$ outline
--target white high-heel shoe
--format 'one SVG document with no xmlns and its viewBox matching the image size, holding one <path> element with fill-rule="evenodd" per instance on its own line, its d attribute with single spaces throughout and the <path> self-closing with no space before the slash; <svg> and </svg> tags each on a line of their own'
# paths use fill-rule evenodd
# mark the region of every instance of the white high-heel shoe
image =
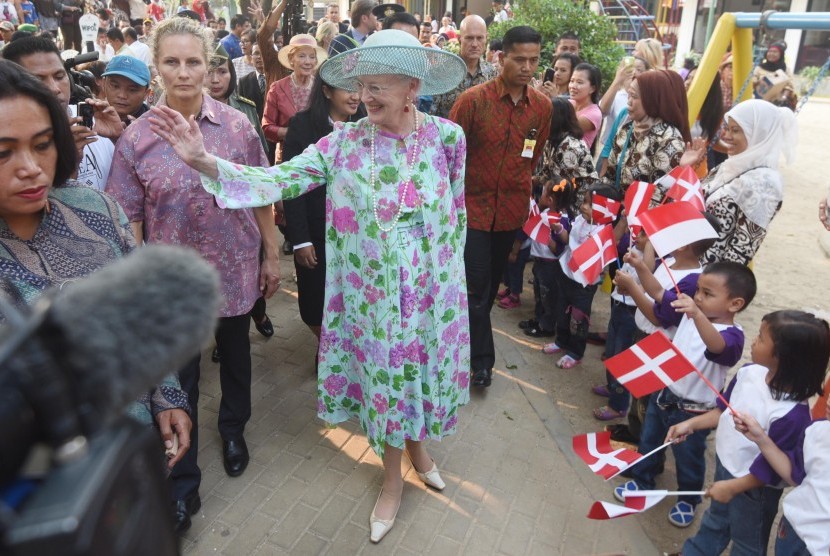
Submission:
<svg viewBox="0 0 830 556">
<path fill-rule="evenodd" d="M 439 491 L 443 490 L 446 486 L 439 473 L 437 466 L 432 459 L 432 468 L 428 471 L 424 473 L 419 472 L 413 462 L 413 468 L 420 479 L 427 485 Z"/>
<path fill-rule="evenodd" d="M 383 492 L 382 488 L 370 517 L 370 541 L 373 543 L 379 543 L 393 526 L 399 509 L 400 509 L 400 500 L 393 516 L 390 520 L 384 520 L 377 517 L 375 512 Z"/>
</svg>

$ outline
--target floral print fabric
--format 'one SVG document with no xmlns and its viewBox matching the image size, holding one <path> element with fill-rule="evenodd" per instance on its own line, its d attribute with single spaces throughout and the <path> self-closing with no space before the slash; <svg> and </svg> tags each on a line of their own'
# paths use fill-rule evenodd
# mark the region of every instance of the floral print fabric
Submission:
<svg viewBox="0 0 830 556">
<path fill-rule="evenodd" d="M 405 440 L 439 439 L 456 430 L 458 408 L 469 401 L 469 334 L 466 285 L 463 258 L 466 234 L 464 183 L 466 144 L 462 130 L 452 122 L 428 116 L 418 132 L 419 151 L 408 188 L 408 158 L 413 156 L 414 134 L 403 138 L 376 132 L 376 181 L 374 195 L 370 185 L 370 143 L 374 127 L 365 119 L 353 124 L 338 125 L 334 132 L 289 161 L 268 169 L 246 167 L 219 160 L 219 180 L 202 176 L 203 186 L 229 208 L 258 206 L 297 196 L 326 184 L 326 287 L 318 372 L 318 416 L 332 424 L 357 416 L 374 450 L 382 458 L 385 444 L 403 449 Z M 390 227 L 401 201 L 406 206 L 399 222 L 388 234 L 375 221 L 375 206 L 382 227 Z"/>
</svg>

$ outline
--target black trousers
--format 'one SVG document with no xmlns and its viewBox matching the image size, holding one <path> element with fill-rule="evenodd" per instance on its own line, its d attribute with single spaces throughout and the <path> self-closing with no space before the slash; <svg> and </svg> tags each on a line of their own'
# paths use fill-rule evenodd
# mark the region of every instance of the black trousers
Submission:
<svg viewBox="0 0 830 556">
<path fill-rule="evenodd" d="M 251 415 L 251 364 L 249 335 L 250 313 L 238 316 L 220 318 L 216 335 L 220 353 L 220 383 L 222 395 L 219 412 L 218 427 L 221 437 L 226 440 L 238 438 L 243 435 L 245 426 Z M 197 464 L 198 444 L 198 414 L 200 363 L 200 354 L 179 371 L 179 379 L 183 390 L 187 393 L 192 410 L 191 447 L 182 459 L 176 464 L 171 474 L 173 500 L 186 499 L 198 493 L 201 477 L 201 472 Z"/>
<path fill-rule="evenodd" d="M 73 49 L 81 52 L 83 49 L 83 42 L 79 24 L 77 21 L 72 24 L 60 24 L 60 28 L 63 39 L 63 49 L 66 50 Z"/>
<path fill-rule="evenodd" d="M 481 231 L 468 228 L 465 252 L 465 261 L 469 307 L 471 366 L 472 370 L 483 369 L 491 369 L 495 363 L 495 353 L 490 313 L 507 264 L 507 259 L 516 236 L 516 230 L 504 231 Z"/>
</svg>

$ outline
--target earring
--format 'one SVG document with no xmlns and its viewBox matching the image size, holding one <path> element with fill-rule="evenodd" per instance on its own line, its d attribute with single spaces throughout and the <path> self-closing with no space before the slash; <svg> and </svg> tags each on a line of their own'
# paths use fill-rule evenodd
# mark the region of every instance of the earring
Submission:
<svg viewBox="0 0 830 556">
<path fill-rule="evenodd" d="M 409 111 L 409 106 L 411 102 L 411 100 L 409 96 L 407 96 L 406 99 L 406 103 L 403 110 L 406 113 L 410 112 Z"/>
</svg>

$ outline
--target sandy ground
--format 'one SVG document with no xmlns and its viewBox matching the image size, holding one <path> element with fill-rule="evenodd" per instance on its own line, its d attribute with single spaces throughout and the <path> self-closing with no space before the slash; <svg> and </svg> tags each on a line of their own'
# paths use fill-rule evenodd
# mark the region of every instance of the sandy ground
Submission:
<svg viewBox="0 0 830 556">
<path fill-rule="evenodd" d="M 830 237 L 817 219 L 817 204 L 830 184 L 824 165 L 830 155 L 826 142 L 827 130 L 830 119 L 830 103 L 823 101 L 810 101 L 798 117 L 800 135 L 795 164 L 782 168 L 786 186 L 783 207 L 772 224 L 766 239 L 754 261 L 759 293 L 752 304 L 739 317 L 738 322 L 743 326 L 747 336 L 745 359 L 749 358 L 749 345 L 756 334 L 763 315 L 775 310 L 788 308 L 809 310 L 827 316 L 829 308 L 821 284 L 830 284 L 830 261 L 819 243 Z M 602 431 L 604 425 L 592 417 L 591 410 L 604 401 L 590 393 L 590 386 L 604 381 L 604 368 L 599 358 L 602 347 L 588 346 L 583 366 L 571 371 L 562 371 L 554 367 L 555 358 L 540 353 L 541 341 L 526 337 L 515 327 L 515 323 L 532 315 L 532 286 L 528 285 L 522 296 L 523 306 L 509 311 L 494 308 L 494 326 L 496 333 L 508 335 L 518 343 L 527 345 L 528 353 L 524 357 L 528 363 L 549 367 L 545 388 L 576 432 Z M 667 500 L 643 515 L 623 519 L 639 519 L 657 548 L 669 552 L 677 551 L 685 539 L 696 531 L 706 503 L 698 509 L 696 521 L 688 530 L 679 530 L 668 523 L 666 514 L 674 500 Z M 598 293 L 594 302 L 593 329 L 601 329 L 607 324 L 609 309 L 608 294 Z M 657 488 L 676 488 L 673 459 L 669 455 L 664 474 L 658 478 Z M 708 474 L 710 480 L 713 471 L 714 435 L 709 435 Z M 612 487 L 609 483 L 605 500 L 613 502 Z"/>
</svg>

